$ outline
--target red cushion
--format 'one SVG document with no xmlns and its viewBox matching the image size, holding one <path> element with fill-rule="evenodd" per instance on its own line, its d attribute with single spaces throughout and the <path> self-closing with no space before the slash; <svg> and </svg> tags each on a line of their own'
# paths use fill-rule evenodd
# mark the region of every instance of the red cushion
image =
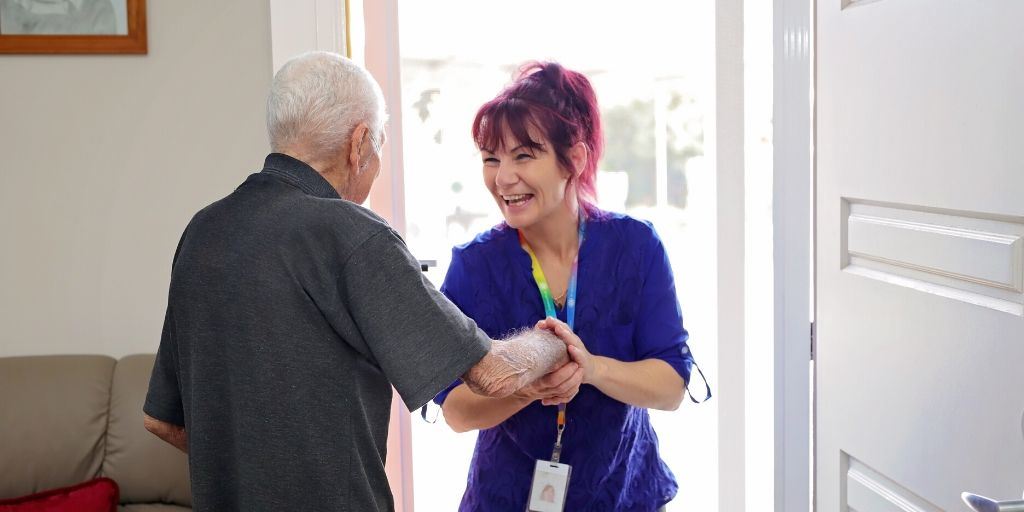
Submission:
<svg viewBox="0 0 1024 512">
<path fill-rule="evenodd" d="M 117 507 L 119 500 L 119 489 L 115 481 L 108 478 L 98 478 L 74 486 L 46 491 L 14 499 L 0 500 L 0 512 L 54 512 L 63 511 L 90 512 L 117 512 Z"/>
</svg>

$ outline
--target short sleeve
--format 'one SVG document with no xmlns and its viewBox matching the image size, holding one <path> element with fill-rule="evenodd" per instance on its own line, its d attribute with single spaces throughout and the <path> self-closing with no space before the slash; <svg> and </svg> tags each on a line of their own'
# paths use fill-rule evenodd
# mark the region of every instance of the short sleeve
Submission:
<svg viewBox="0 0 1024 512">
<path fill-rule="evenodd" d="M 468 286 L 469 282 L 469 273 L 466 262 L 461 251 L 453 247 L 452 259 L 440 291 L 467 316 L 472 317 L 472 312 L 467 309 L 472 302 L 470 298 L 471 291 Z M 462 383 L 462 379 L 457 379 L 434 397 L 433 401 L 439 406 L 443 404 L 450 392 Z"/>
<path fill-rule="evenodd" d="M 161 421 L 185 427 L 184 410 L 179 379 L 179 368 L 171 299 L 169 295 L 167 308 L 159 346 L 151 376 L 147 395 L 144 403 L 143 410 L 149 416 Z M 176 263 L 188 233 L 188 227 L 179 240 L 172 262 L 172 280 L 173 278 L 173 268 Z"/>
<path fill-rule="evenodd" d="M 185 426 L 183 405 L 178 377 L 177 350 L 176 341 L 174 335 L 173 318 L 169 304 L 166 315 L 160 344 L 151 376 L 148 390 L 143 409 L 146 414 L 160 421 L 181 426 Z"/>
<path fill-rule="evenodd" d="M 417 262 L 409 252 L 404 243 L 393 230 L 385 229 L 372 236 L 355 249 L 344 266 L 341 279 L 342 294 L 354 321 L 376 361 L 411 411 L 420 407 L 478 362 L 490 350 L 490 339 L 473 321 L 464 315 L 422 275 Z"/>
<path fill-rule="evenodd" d="M 636 333 L 634 337 L 635 349 L 639 360 L 656 358 L 666 362 L 676 370 L 686 383 L 689 383 L 693 359 L 687 344 L 688 333 L 684 327 L 681 310 L 677 298 L 673 275 L 668 257 L 661 240 L 652 228 L 649 232 L 650 239 L 644 243 L 648 248 L 647 266 L 642 286 Z"/>
</svg>

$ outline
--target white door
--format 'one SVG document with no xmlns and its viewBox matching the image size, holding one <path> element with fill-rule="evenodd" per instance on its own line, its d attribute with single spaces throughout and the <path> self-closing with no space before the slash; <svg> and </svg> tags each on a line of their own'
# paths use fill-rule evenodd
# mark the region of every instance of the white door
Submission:
<svg viewBox="0 0 1024 512">
<path fill-rule="evenodd" d="M 971 491 L 1004 500 L 1020 498 L 1024 483 L 1024 315 L 1024 51 L 1024 2 L 1012 0 L 817 0 L 816 257 L 817 262 L 816 503 L 817 511 L 965 511 L 960 491 Z"/>
</svg>

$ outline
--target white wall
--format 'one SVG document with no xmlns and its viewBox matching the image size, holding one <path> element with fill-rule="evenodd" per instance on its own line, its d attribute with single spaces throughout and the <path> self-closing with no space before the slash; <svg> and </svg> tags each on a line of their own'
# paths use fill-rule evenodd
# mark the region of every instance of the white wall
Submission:
<svg viewBox="0 0 1024 512">
<path fill-rule="evenodd" d="M 232 191 L 248 174 L 259 170 L 268 148 L 264 128 L 264 103 L 272 72 L 269 3 L 239 0 L 149 0 L 148 5 L 149 54 L 145 56 L 0 56 L 0 356 L 63 353 L 98 353 L 114 355 L 156 351 L 163 317 L 172 256 L 181 231 L 196 210 Z"/>
</svg>

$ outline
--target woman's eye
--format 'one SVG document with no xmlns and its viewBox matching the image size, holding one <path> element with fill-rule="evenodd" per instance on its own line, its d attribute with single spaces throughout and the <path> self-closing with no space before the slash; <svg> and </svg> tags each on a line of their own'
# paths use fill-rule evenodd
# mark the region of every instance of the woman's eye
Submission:
<svg viewBox="0 0 1024 512">
<path fill-rule="evenodd" d="M 483 158 L 483 163 L 486 165 L 495 165 L 498 163 L 498 159 L 493 157 Z"/>
<path fill-rule="evenodd" d="M 531 159 L 533 158 L 533 156 L 527 153 L 521 153 L 516 156 L 516 160 L 520 160 Z"/>
</svg>

